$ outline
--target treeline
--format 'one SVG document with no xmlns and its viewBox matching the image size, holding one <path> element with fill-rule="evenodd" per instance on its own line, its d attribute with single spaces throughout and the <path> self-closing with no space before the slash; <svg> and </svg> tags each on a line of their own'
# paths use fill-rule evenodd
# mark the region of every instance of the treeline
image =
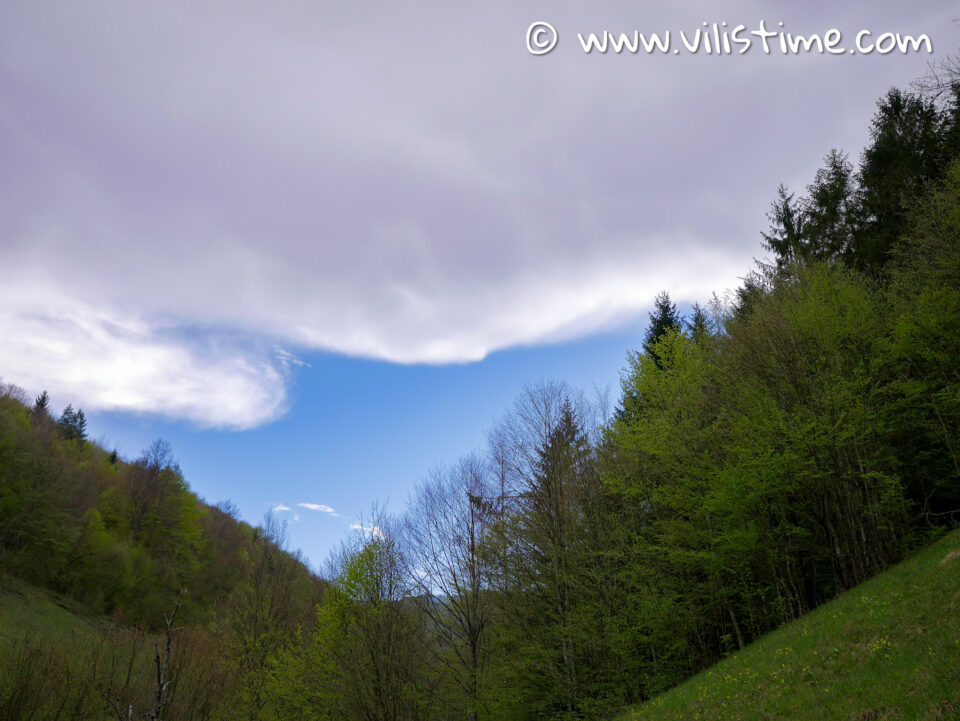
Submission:
<svg viewBox="0 0 960 721">
<path fill-rule="evenodd" d="M 629 355 L 619 402 L 610 413 L 559 382 L 531 386 L 490 434 L 487 447 L 424 479 L 399 517 L 378 508 L 328 560 L 322 587 L 285 551 L 282 530 L 271 520 L 258 530 L 196 500 L 162 444 L 130 464 L 117 459 L 8 395 L 0 400 L 0 561 L 7 572 L 65 592 L 103 612 L 115 610 L 159 624 L 180 587 L 191 588 L 193 631 L 180 636 L 177 684 L 211 677 L 208 696 L 188 694 L 164 708 L 162 718 L 402 721 L 462 719 L 601 719 L 657 693 L 881 570 L 960 521 L 960 77 L 954 72 L 933 92 L 892 91 L 879 102 L 869 144 L 856 166 L 834 151 L 801 196 L 779 189 L 763 244 L 770 255 L 726 298 L 714 298 L 682 318 L 666 292 L 659 295 L 640 351 Z M 120 698 L 101 687 L 100 700 Z"/>
</svg>

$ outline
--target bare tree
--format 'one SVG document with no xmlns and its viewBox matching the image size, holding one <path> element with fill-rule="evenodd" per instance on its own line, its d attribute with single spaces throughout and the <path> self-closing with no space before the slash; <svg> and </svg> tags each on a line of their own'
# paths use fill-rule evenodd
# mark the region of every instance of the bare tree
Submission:
<svg viewBox="0 0 960 721">
<path fill-rule="evenodd" d="M 410 501 L 403 525 L 408 576 L 413 581 L 421 609 L 430 620 L 430 627 L 435 637 L 432 648 L 434 659 L 446 668 L 467 701 L 469 719 L 479 719 L 482 704 L 482 676 L 488 661 L 489 649 L 485 638 L 491 615 L 489 585 L 491 565 L 497 548 L 489 544 L 488 531 L 497 517 L 498 496 L 492 493 L 486 474 L 486 463 L 478 456 L 469 456 L 447 471 L 438 470 L 418 486 Z"/>
<path fill-rule="evenodd" d="M 914 90 L 921 95 L 934 101 L 938 102 L 948 99 L 950 95 L 954 95 L 960 91 L 960 54 L 946 55 L 937 62 L 931 62 L 928 66 L 928 72 L 921 78 L 912 83 Z M 952 22 L 960 28 L 960 18 L 955 18 Z"/>
<path fill-rule="evenodd" d="M 162 637 L 154 640 L 154 682 L 151 702 L 142 716 L 153 721 L 164 721 L 172 704 L 178 678 L 172 670 L 173 634 L 181 629 L 174 626 L 186 589 L 182 589 L 179 593 L 172 612 L 164 615 L 165 626 Z M 137 673 L 137 660 L 143 639 L 142 634 L 135 631 L 129 634 L 130 647 L 123 673 L 123 682 L 115 687 L 117 672 L 116 663 L 109 669 L 105 679 L 98 679 L 97 668 L 94 662 L 94 685 L 117 721 L 132 721 L 135 717 L 135 707 L 129 698 Z M 103 643 L 96 659 L 103 655 Z"/>
</svg>

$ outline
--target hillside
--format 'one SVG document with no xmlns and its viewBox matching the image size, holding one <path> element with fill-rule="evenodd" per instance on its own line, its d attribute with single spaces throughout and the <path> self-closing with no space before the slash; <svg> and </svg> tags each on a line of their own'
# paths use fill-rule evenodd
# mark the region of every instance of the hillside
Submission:
<svg viewBox="0 0 960 721">
<path fill-rule="evenodd" d="M 77 611 L 76 604 L 67 599 L 61 598 L 50 592 L 34 587 L 15 579 L 7 577 L 0 577 L 0 647 L 11 648 L 16 640 L 24 635 L 40 635 L 53 638 L 74 634 L 84 634 L 93 631 L 90 625 Z"/>
<path fill-rule="evenodd" d="M 778 719 L 797 721 L 808 719 L 923 719 L 931 721 L 960 718 L 960 532 L 954 531 L 933 545 L 803 617 L 776 630 L 677 687 L 621 716 L 621 721 L 673 721 L 677 719 L 725 720 Z"/>
</svg>

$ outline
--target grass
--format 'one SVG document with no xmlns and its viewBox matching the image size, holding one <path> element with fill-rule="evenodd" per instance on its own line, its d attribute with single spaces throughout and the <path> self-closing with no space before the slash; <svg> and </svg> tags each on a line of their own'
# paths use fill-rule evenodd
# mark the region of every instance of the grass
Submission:
<svg viewBox="0 0 960 721">
<path fill-rule="evenodd" d="M 960 531 L 954 531 L 931 546 L 805 616 L 769 634 L 684 683 L 619 716 L 620 721 L 718 721 L 783 719 L 789 721 L 839 719 L 854 721 L 905 720 L 939 721 L 960 720 Z"/>
<path fill-rule="evenodd" d="M 60 638 L 74 633 L 87 634 L 92 630 L 88 622 L 70 610 L 74 606 L 67 600 L 59 598 L 55 594 L 32 586 L 10 577 L 0 577 L 0 646 L 7 645 L 14 639 L 29 634 L 52 638 Z"/>
</svg>

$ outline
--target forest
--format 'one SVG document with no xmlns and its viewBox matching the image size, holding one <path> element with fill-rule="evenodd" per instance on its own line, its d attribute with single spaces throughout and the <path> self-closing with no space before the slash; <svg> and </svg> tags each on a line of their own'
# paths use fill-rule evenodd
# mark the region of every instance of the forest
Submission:
<svg viewBox="0 0 960 721">
<path fill-rule="evenodd" d="M 862 582 L 958 526 L 960 511 L 960 73 L 949 65 L 908 90 L 892 89 L 878 101 L 860 158 L 833 149 L 804 190 L 774 189 L 762 255 L 738 288 L 699 302 L 684 317 L 666 291 L 657 296 L 645 333 L 626 360 L 616 407 L 607 409 L 559 381 L 530 385 L 475 452 L 427 475 L 398 516 L 374 505 L 364 527 L 345 540 L 317 573 L 289 548 L 283 524 L 269 515 L 254 528 L 230 504 L 209 505 L 191 491 L 169 445 L 160 440 L 132 460 L 88 440 L 84 412 L 71 406 L 54 418 L 47 393 L 34 399 L 12 384 L 0 387 L 0 591 L 41 587 L 86 621 L 81 628 L 48 634 L 10 624 L 0 627 L 0 719 L 199 719 L 409 721 L 511 719 L 605 719 L 670 687 Z"/>
</svg>

